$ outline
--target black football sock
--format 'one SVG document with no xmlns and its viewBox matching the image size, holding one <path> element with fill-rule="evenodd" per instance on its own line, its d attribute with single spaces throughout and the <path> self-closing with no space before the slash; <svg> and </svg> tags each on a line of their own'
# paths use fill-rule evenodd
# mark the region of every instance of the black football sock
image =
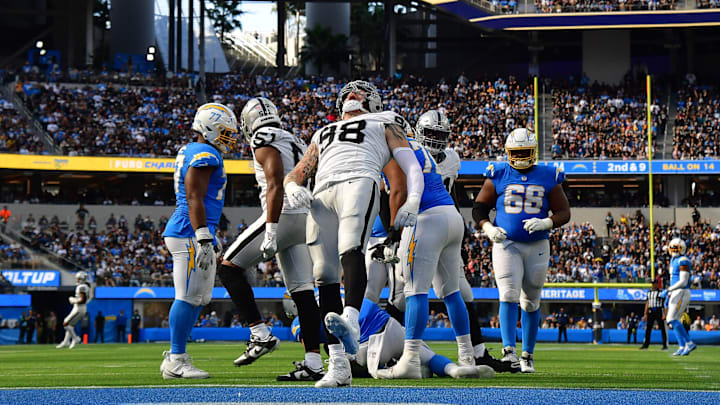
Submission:
<svg viewBox="0 0 720 405">
<path fill-rule="evenodd" d="M 339 314 L 343 312 L 342 298 L 340 292 L 340 284 L 334 284 L 319 286 L 320 311 L 323 320 L 328 313 L 333 312 Z M 337 344 L 341 342 L 326 329 L 324 327 L 328 345 Z"/>
<path fill-rule="evenodd" d="M 302 332 L 305 349 L 306 352 L 313 351 L 319 351 L 320 337 L 320 329 L 321 319 L 320 310 L 314 296 L 314 291 L 310 290 L 291 292 L 292 298 L 297 306 L 300 326 Z"/>
<path fill-rule="evenodd" d="M 345 306 L 351 306 L 359 311 L 361 307 L 367 285 L 367 274 L 365 264 L 365 257 L 360 249 L 356 248 L 347 252 L 342 255 L 341 260 L 344 275 L 345 295 Z"/>
<path fill-rule="evenodd" d="M 233 302 L 241 315 L 248 324 L 256 324 L 263 321 L 254 298 L 254 294 L 252 288 L 247 280 L 245 276 L 245 270 L 239 267 L 231 266 L 222 264 L 217 273 L 222 283 L 228 292 Z"/>
</svg>

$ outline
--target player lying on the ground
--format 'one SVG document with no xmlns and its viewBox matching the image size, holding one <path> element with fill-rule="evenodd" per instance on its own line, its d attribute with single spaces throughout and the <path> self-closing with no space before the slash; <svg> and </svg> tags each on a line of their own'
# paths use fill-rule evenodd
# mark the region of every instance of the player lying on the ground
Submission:
<svg viewBox="0 0 720 405">
<path fill-rule="evenodd" d="M 63 320 L 63 327 L 65 331 L 64 340 L 55 347 L 57 348 L 67 347 L 72 350 L 82 339 L 75 333 L 74 327 L 85 315 L 87 311 L 87 304 L 90 300 L 90 286 L 87 282 L 87 273 L 83 271 L 78 271 L 75 276 L 76 278 L 76 284 L 75 295 L 68 298 L 73 307 L 69 315 Z"/>
<path fill-rule="evenodd" d="M 393 367 L 393 363 L 403 356 L 404 350 L 403 338 L 405 337 L 405 328 L 375 303 L 366 299 L 363 303 L 360 318 L 361 334 L 359 350 L 355 360 L 358 365 L 366 370 L 373 378 L 398 378 L 394 373 L 398 371 L 397 366 Z M 446 357 L 434 353 L 425 343 L 421 341 L 419 352 L 422 378 L 427 378 L 434 374 L 442 377 L 447 376 L 454 378 L 490 378 L 494 377 L 494 371 L 491 367 L 484 365 L 459 365 L 454 363 Z"/>
</svg>

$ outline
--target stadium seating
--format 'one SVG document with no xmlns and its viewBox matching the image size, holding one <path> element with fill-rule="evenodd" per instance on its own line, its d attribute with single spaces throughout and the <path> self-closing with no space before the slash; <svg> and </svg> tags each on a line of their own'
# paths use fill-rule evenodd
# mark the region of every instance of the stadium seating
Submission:
<svg viewBox="0 0 720 405">
<path fill-rule="evenodd" d="M 637 11 L 662 10 L 676 10 L 676 5 L 674 0 L 614 0 L 610 1 L 588 0 L 535 0 L 536 13 L 566 13 L 589 12 Z"/>
<path fill-rule="evenodd" d="M 672 153 L 673 159 L 691 159 L 714 158 L 720 156 L 720 133 L 718 129 L 720 122 L 720 112 L 717 111 L 720 104 L 720 94 L 716 87 L 700 86 L 688 86 L 678 91 L 677 97 L 678 102 Z"/>
</svg>

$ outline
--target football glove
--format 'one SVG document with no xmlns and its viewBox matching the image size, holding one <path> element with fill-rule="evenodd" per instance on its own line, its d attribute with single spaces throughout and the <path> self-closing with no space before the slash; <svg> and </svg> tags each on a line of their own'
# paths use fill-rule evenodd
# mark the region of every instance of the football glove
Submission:
<svg viewBox="0 0 720 405">
<path fill-rule="evenodd" d="M 660 292 L 659 297 L 664 299 L 668 296 L 669 292 L 669 291 L 665 289 Z"/>
<path fill-rule="evenodd" d="M 548 217 L 543 219 L 537 218 L 533 218 L 527 219 L 522 221 L 524 224 L 523 228 L 530 234 L 540 231 L 544 231 L 552 229 L 553 225 L 552 219 Z"/>
<path fill-rule="evenodd" d="M 294 182 L 290 182 L 285 185 L 285 193 L 288 199 L 288 202 L 290 206 L 289 208 L 293 209 L 305 207 L 306 208 L 310 208 L 313 198 L 312 193 L 306 188 L 298 185 Z"/>
<path fill-rule="evenodd" d="M 394 264 L 399 262 L 399 258 L 397 255 L 397 250 L 401 236 L 401 231 L 391 228 L 385 240 L 380 244 L 376 245 L 372 248 L 373 252 L 371 256 L 374 261 L 387 264 L 387 263 Z"/>
<path fill-rule="evenodd" d="M 77 297 L 73 296 L 72 296 L 68 298 L 69 303 L 74 305 L 75 304 L 80 300 Z"/>
<path fill-rule="evenodd" d="M 266 223 L 264 239 L 261 245 L 261 251 L 265 260 L 269 259 L 275 255 L 277 251 L 277 231 L 278 223 Z"/>
<path fill-rule="evenodd" d="M 494 243 L 500 243 L 507 239 L 507 234 L 506 230 L 501 227 L 497 227 L 493 225 L 488 221 L 483 224 L 482 228 L 490 240 Z"/>
<path fill-rule="evenodd" d="M 196 268 L 206 273 L 211 266 L 217 259 L 216 253 L 213 246 L 213 237 L 208 227 L 205 226 L 197 229 L 195 233 L 198 245 L 195 255 L 195 260 Z"/>
<path fill-rule="evenodd" d="M 396 215 L 393 226 L 398 229 L 406 227 L 411 227 L 416 224 L 421 198 L 421 194 L 413 193 L 407 196 L 405 203 L 401 206 Z"/>
</svg>

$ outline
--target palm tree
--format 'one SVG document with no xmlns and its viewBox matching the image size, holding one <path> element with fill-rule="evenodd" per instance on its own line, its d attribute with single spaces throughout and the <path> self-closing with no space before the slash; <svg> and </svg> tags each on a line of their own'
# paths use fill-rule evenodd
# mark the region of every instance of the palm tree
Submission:
<svg viewBox="0 0 720 405">
<path fill-rule="evenodd" d="M 316 65 L 318 69 L 318 73 L 323 74 L 323 67 L 329 67 L 331 71 L 337 73 L 342 63 L 347 62 L 351 53 L 348 43 L 348 38 L 343 34 L 333 34 L 330 28 L 318 25 L 312 28 L 306 28 L 306 38 L 300 54 L 302 64 L 304 65 L 310 62 Z"/>
<path fill-rule="evenodd" d="M 235 29 L 241 29 L 241 22 L 239 18 L 244 13 L 240 8 L 241 4 L 241 0 L 208 0 L 210 7 L 207 8 L 207 15 L 212 21 L 214 27 L 219 36 L 220 41 L 222 45 L 228 47 L 234 43 L 234 42 L 227 34 Z"/>
</svg>

